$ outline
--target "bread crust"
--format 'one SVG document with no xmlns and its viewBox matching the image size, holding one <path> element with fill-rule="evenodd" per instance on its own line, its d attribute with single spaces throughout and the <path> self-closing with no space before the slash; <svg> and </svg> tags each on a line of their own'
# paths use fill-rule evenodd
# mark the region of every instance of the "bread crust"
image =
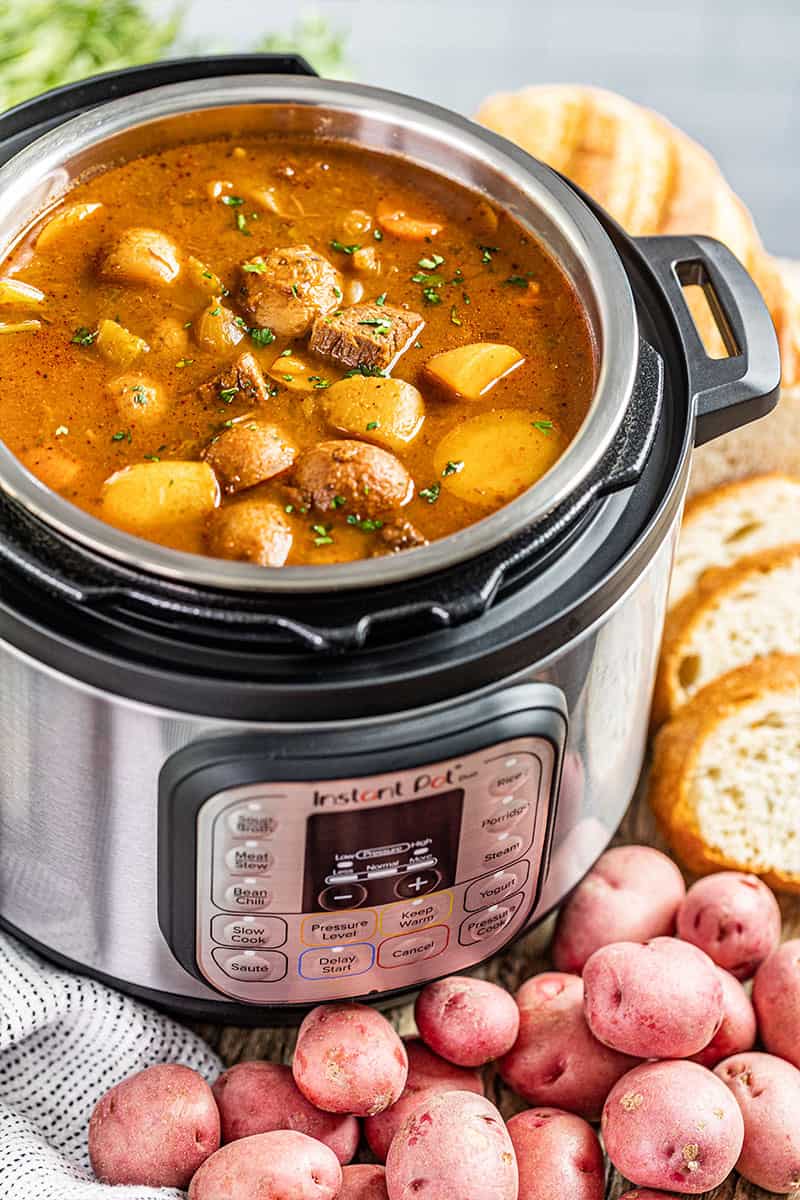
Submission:
<svg viewBox="0 0 800 1200">
<path fill-rule="evenodd" d="M 723 869 L 754 871 L 751 864 L 734 861 L 707 844 L 702 837 L 690 797 L 690 786 L 699 754 L 706 739 L 721 722 L 764 695 L 797 692 L 800 703 L 800 656 L 771 655 L 728 673 L 704 687 L 660 731 L 655 739 L 653 765 L 649 782 L 649 799 L 660 828 L 678 858 L 692 872 L 704 874 Z M 777 890 L 800 893 L 800 873 L 787 873 L 776 869 L 757 872 L 767 884 Z"/>
</svg>

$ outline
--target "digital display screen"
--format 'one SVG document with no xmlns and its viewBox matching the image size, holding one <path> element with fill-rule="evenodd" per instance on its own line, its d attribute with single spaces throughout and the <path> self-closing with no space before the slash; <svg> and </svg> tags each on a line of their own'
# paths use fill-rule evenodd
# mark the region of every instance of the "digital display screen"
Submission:
<svg viewBox="0 0 800 1200">
<path fill-rule="evenodd" d="M 344 909 L 413 899 L 452 884 L 455 880 L 464 795 L 463 788 L 395 804 L 334 809 L 309 815 L 307 823 L 303 891 L 305 912 Z"/>
</svg>

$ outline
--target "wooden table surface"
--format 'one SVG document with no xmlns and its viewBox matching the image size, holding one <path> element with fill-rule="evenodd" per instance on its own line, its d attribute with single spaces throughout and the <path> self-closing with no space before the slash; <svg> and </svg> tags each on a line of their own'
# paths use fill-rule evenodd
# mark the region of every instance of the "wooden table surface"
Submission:
<svg viewBox="0 0 800 1200">
<path fill-rule="evenodd" d="M 227 1065 L 253 1059 L 290 1062 L 295 1041 L 295 1030 L 290 1028 L 264 1028 L 252 1029 L 196 1023 L 194 1028 L 209 1042 Z M 513 991 L 529 976 L 552 967 L 547 953 L 552 924 L 551 920 L 510 947 L 506 953 L 495 958 L 476 973 Z M 657 831 L 645 797 L 645 784 L 632 804 L 618 834 L 617 841 L 656 845 L 663 850 L 668 849 Z M 486 1094 L 507 1118 L 526 1107 L 525 1103 L 505 1086 L 490 1066 L 486 1073 Z M 772 1195 L 732 1174 L 713 1194 L 715 1200 L 757 1200 Z M 800 936 L 800 897 L 779 896 L 783 915 L 785 938 Z M 411 1003 L 386 1013 L 401 1035 L 416 1033 Z M 630 1186 L 612 1167 L 609 1173 L 606 1192 L 608 1200 L 613 1200 Z M 359 1158 L 370 1162 L 369 1152 L 365 1151 Z M 570 1197 L 559 1197 L 555 1200 L 570 1200 Z"/>
</svg>

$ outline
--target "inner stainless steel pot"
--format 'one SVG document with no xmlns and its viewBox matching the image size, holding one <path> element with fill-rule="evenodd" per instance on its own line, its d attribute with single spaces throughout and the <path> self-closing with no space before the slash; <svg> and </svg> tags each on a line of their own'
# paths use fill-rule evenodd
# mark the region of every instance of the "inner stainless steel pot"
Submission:
<svg viewBox="0 0 800 1200">
<path fill-rule="evenodd" d="M 124 158 L 185 140 L 182 116 L 205 110 L 208 134 L 283 131 L 312 134 L 406 157 L 485 195 L 542 240 L 564 268 L 587 311 L 598 347 L 599 373 L 594 399 L 576 438 L 548 473 L 515 501 L 456 534 L 403 554 L 339 565 L 267 568 L 175 551 L 118 530 L 89 515 L 45 487 L 0 442 L 0 487 L 44 522 L 104 556 L 183 583 L 261 592 L 322 592 L 382 585 L 427 574 L 478 556 L 546 516 L 580 486 L 598 464 L 617 431 L 629 400 L 637 366 L 638 332 L 633 296 L 622 263 L 600 223 L 572 190 L 548 168 L 490 132 L 439 107 L 380 89 L 292 76 L 256 75 L 205 79 L 166 86 L 101 105 L 42 136 L 0 168 L 0 255 L 4 257 L 33 219 L 59 200 L 75 179 Z"/>
</svg>

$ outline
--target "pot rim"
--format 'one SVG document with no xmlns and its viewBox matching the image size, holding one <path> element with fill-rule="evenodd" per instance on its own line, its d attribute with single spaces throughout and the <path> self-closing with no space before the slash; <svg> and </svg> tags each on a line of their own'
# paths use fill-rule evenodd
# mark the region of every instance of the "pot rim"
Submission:
<svg viewBox="0 0 800 1200">
<path fill-rule="evenodd" d="M 561 265 L 587 309 L 598 346 L 600 362 L 594 396 L 578 433 L 550 470 L 518 498 L 466 528 L 422 547 L 374 559 L 327 565 L 264 567 L 174 550 L 117 529 L 82 510 L 46 487 L 0 441 L 0 488 L 46 524 L 102 556 L 180 583 L 268 594 L 307 593 L 375 587 L 431 574 L 475 558 L 545 517 L 579 489 L 606 453 L 623 418 L 634 383 L 638 353 L 638 328 L 634 300 L 624 266 L 599 220 L 558 174 L 501 137 L 437 105 L 373 87 L 303 77 L 255 74 L 202 79 L 165 85 L 99 105 L 39 137 L 0 168 L 0 255 L 5 256 L 21 233 L 42 210 L 31 202 L 47 179 L 62 186 L 49 196 L 52 204 L 72 182 L 66 167 L 81 155 L 99 152 L 109 139 L 162 120 L 201 110 L 262 106 L 313 114 L 323 136 L 337 140 L 331 129 L 337 123 L 355 126 L 341 141 L 359 143 L 358 133 L 369 135 L 368 147 L 409 158 L 486 196 L 498 206 L 507 209 L 542 242 Z M 494 193 L 505 188 L 509 195 L 501 199 Z"/>
</svg>

